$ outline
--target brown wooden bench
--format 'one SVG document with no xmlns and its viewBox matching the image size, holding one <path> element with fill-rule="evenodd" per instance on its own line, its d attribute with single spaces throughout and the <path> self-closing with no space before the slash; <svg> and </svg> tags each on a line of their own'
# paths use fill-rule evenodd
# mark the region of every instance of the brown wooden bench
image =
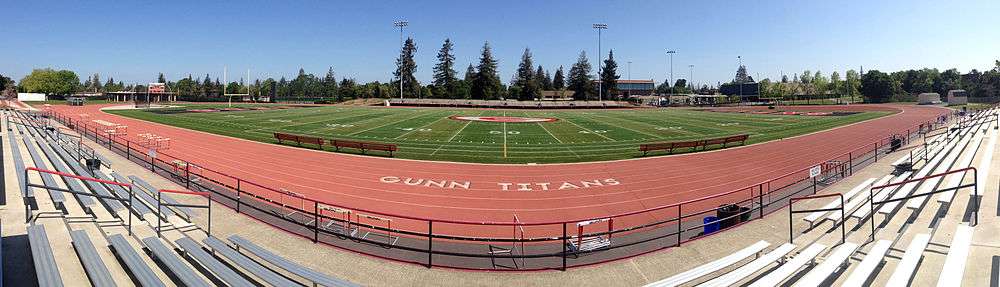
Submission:
<svg viewBox="0 0 1000 287">
<path fill-rule="evenodd" d="M 723 149 L 730 143 L 739 142 L 743 145 L 750 135 L 742 134 L 744 135 L 740 135 L 702 140 L 679 142 L 640 144 L 639 151 L 642 151 L 644 156 L 653 151 L 661 150 L 665 150 L 672 155 L 674 149 L 683 148 L 691 148 L 696 151 L 700 147 L 704 150 L 713 145 L 720 145 Z"/>
<path fill-rule="evenodd" d="M 393 153 L 398 150 L 397 145 L 393 144 L 378 143 L 366 142 L 352 141 L 346 140 L 340 140 L 330 139 L 330 144 L 334 146 L 337 151 L 339 151 L 339 148 L 352 148 L 360 150 L 364 154 L 366 154 L 368 150 L 373 150 L 384 151 L 388 152 L 390 156 L 393 156 Z"/>
<path fill-rule="evenodd" d="M 321 138 L 315 137 L 303 136 L 291 134 L 279 133 L 275 132 L 274 136 L 278 141 L 280 145 L 285 141 L 295 141 L 300 147 L 303 143 L 317 145 L 322 150 L 325 140 Z"/>
<path fill-rule="evenodd" d="M 674 149 L 679 148 L 692 148 L 697 149 L 697 147 L 702 146 L 704 141 L 698 140 L 699 141 L 675 142 L 662 143 L 642 144 L 640 145 L 639 150 L 642 151 L 644 156 L 649 152 L 660 150 L 665 150 L 672 155 Z"/>
<path fill-rule="evenodd" d="M 750 135 L 744 134 L 740 135 L 732 136 L 725 138 L 725 142 L 723 145 L 724 148 L 728 143 L 740 142 L 741 145 L 744 145 L 746 140 L 748 140 L 749 136 Z"/>
</svg>

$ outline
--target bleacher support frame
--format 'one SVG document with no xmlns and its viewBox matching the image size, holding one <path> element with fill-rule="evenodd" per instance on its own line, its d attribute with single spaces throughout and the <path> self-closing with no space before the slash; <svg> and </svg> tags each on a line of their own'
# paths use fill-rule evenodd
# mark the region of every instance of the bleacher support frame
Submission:
<svg viewBox="0 0 1000 287">
<path fill-rule="evenodd" d="M 171 207 L 202 208 L 207 209 L 208 223 L 206 235 L 211 236 L 212 216 L 211 208 L 212 206 L 211 193 L 207 192 L 184 191 L 163 189 L 159 189 L 157 193 L 157 217 L 157 225 L 156 232 L 158 237 L 162 238 L 161 234 L 163 217 L 162 214 L 162 206 Z M 207 200 L 206 205 L 187 204 L 179 203 L 172 203 L 164 202 L 162 198 L 162 193 L 167 193 L 191 195 L 205 196 Z"/>
<path fill-rule="evenodd" d="M 972 187 L 973 191 L 973 210 L 974 216 L 971 223 L 973 227 L 977 226 L 979 221 L 979 212 L 980 200 L 978 192 L 978 170 L 974 167 L 967 167 L 959 169 L 952 170 L 942 173 L 930 175 L 920 178 L 911 179 L 895 183 L 887 184 L 879 186 L 874 186 L 870 188 L 868 204 L 870 208 L 869 216 L 870 226 L 870 240 L 874 241 L 875 232 L 874 213 L 876 204 L 880 207 L 886 203 L 904 201 L 917 197 L 928 196 L 940 193 Z M 880 201 L 874 201 L 874 193 L 876 189 L 880 190 L 884 188 L 916 182 L 920 182 L 932 178 L 941 177 L 957 173 L 963 173 L 971 170 L 973 173 L 972 177 L 974 181 L 970 184 L 965 184 L 953 187 L 935 190 L 922 193 L 908 195 L 904 197 L 895 199 L 890 198 Z"/>
<path fill-rule="evenodd" d="M 840 211 L 841 215 L 841 219 L 840 222 L 834 222 L 834 226 L 839 224 L 841 228 L 842 238 L 841 243 L 846 242 L 846 223 L 845 201 L 843 193 L 832 193 L 834 194 L 814 195 L 791 198 L 788 206 L 789 238 L 789 243 L 794 243 L 794 233 L 793 214 L 803 213 L 822 212 Z M 838 197 L 840 203 L 839 207 L 833 208 L 806 209 L 804 210 L 794 210 L 794 203 L 798 201 L 804 200 L 826 198 L 830 197 Z"/>
<path fill-rule="evenodd" d="M 118 201 L 127 207 L 129 216 L 127 222 L 129 235 L 132 235 L 132 218 L 135 211 L 132 207 L 134 200 L 134 195 L 131 184 L 105 180 L 60 172 L 56 171 L 41 169 L 33 167 L 27 167 L 24 174 L 25 190 L 30 187 L 39 188 L 74 194 Z M 77 191 L 72 190 L 55 186 L 49 186 L 42 184 L 31 183 L 28 177 L 28 171 L 32 171 L 57 175 L 64 177 L 68 177 L 84 181 L 98 182 L 98 183 L 128 187 L 129 197 L 127 200 L 113 196 L 105 196 L 93 193 Z M 32 218 L 32 214 L 31 210 L 27 204 L 25 204 L 26 216 L 26 223 L 30 222 Z"/>
</svg>

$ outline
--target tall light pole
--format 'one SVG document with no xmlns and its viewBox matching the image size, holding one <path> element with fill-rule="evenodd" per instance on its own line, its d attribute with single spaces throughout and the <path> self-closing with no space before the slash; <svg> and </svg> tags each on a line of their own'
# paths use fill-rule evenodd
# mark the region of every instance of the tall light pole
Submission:
<svg viewBox="0 0 1000 287">
<path fill-rule="evenodd" d="M 693 79 L 694 79 L 693 72 L 694 65 L 692 64 L 690 64 L 688 65 L 689 69 L 689 86 L 693 87 L 692 88 L 692 91 L 694 91 L 695 85 Z"/>
<path fill-rule="evenodd" d="M 738 85 L 739 85 L 739 95 L 741 104 L 743 101 L 743 97 L 742 99 L 743 94 L 742 93 L 743 83 L 738 81 L 741 80 L 737 78 L 736 80 Z M 742 62 L 741 56 L 738 56 L 739 65 L 738 70 L 743 67 Z M 738 77 L 738 72 L 737 75 Z"/>
<path fill-rule="evenodd" d="M 602 31 L 608 28 L 607 24 L 603 23 L 596 23 L 591 26 L 598 31 L 598 54 L 597 52 L 599 70 L 598 74 L 599 92 L 599 101 L 602 101 L 603 97 L 603 84 L 601 80 L 601 77 L 603 70 L 602 58 L 601 53 L 601 35 Z"/>
<path fill-rule="evenodd" d="M 629 83 L 628 84 L 628 94 L 629 98 L 631 95 L 631 91 L 634 87 L 633 88 L 634 83 L 630 81 L 632 80 L 631 75 L 631 67 L 632 61 L 628 61 L 627 64 L 627 75 Z"/>
<path fill-rule="evenodd" d="M 395 27 L 398 27 L 400 31 L 400 37 L 401 57 L 402 55 L 402 49 L 404 48 L 403 35 L 403 31 L 404 27 L 408 26 L 408 21 L 402 20 L 398 20 L 393 23 Z M 403 77 L 402 60 L 400 64 L 399 71 L 400 75 L 398 77 L 399 83 L 399 87 L 400 99 L 403 100 L 403 88 L 402 75 Z"/>
<path fill-rule="evenodd" d="M 670 76 L 668 82 L 668 83 L 671 87 L 671 95 L 673 95 L 675 91 L 674 90 L 674 84 L 676 83 L 672 83 L 670 82 L 674 82 L 673 68 L 673 64 L 672 57 L 677 52 L 673 50 L 669 50 L 665 53 L 667 53 L 669 57 L 670 72 Z"/>
</svg>

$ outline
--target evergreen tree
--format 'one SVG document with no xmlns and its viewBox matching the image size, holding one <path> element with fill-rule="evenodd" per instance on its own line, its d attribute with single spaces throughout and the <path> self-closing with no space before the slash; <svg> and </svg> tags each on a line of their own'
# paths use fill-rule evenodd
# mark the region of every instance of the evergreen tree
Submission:
<svg viewBox="0 0 1000 287">
<path fill-rule="evenodd" d="M 90 91 L 97 92 L 101 91 L 102 87 L 102 85 L 99 74 L 95 73 L 92 77 L 92 80 L 91 84 L 88 88 Z"/>
<path fill-rule="evenodd" d="M 543 78 L 543 90 L 553 90 L 553 80 L 551 75 L 549 71 L 545 71 Z"/>
<path fill-rule="evenodd" d="M 214 89 L 213 84 L 209 75 L 207 73 L 205 77 L 203 80 L 201 94 L 207 97 L 214 95 Z"/>
<path fill-rule="evenodd" d="M 322 81 L 322 85 L 323 93 L 324 97 L 332 98 L 336 98 L 337 102 L 338 101 L 342 100 L 338 94 L 338 86 L 334 71 L 333 71 L 332 67 L 328 67 L 328 71 Z"/>
<path fill-rule="evenodd" d="M 478 64 L 476 75 L 472 83 L 471 90 L 471 97 L 475 99 L 497 99 L 501 97 L 503 92 L 503 88 L 500 82 L 497 67 L 497 62 L 494 58 L 488 42 L 483 45 L 479 66 Z"/>
<path fill-rule="evenodd" d="M 617 80 L 621 77 L 617 73 L 617 64 L 613 57 L 613 50 L 610 50 L 608 58 L 604 61 L 603 66 L 602 72 L 600 76 L 600 79 L 602 83 L 601 87 L 602 87 L 604 96 L 609 97 L 617 92 Z"/>
<path fill-rule="evenodd" d="M 157 81 L 157 83 L 166 83 L 167 81 L 163 73 L 159 73 Z"/>
<path fill-rule="evenodd" d="M 539 96 L 539 90 L 534 71 L 531 69 L 533 68 L 532 57 L 530 50 L 526 48 L 523 53 L 521 61 L 511 85 L 517 87 L 519 93 L 511 96 L 515 96 L 521 100 L 532 100 Z"/>
<path fill-rule="evenodd" d="M 470 63 L 465 73 L 464 77 L 464 81 L 468 83 L 469 84 L 473 83 L 472 82 L 475 78 L 477 73 L 474 66 Z"/>
<path fill-rule="evenodd" d="M 552 89 L 559 90 L 566 88 L 565 78 L 564 74 L 564 70 L 563 66 L 560 66 L 555 73 L 555 74 L 552 81 Z"/>
<path fill-rule="evenodd" d="M 450 39 L 446 39 L 443 44 L 437 55 L 438 63 L 433 67 L 434 77 L 434 84 L 436 91 L 433 92 L 439 97 L 457 98 L 456 84 L 457 80 L 457 73 L 454 68 L 454 63 L 455 57 L 453 54 L 453 44 Z"/>
<path fill-rule="evenodd" d="M 408 38 L 405 42 L 399 56 L 396 61 L 397 68 L 393 75 L 396 77 L 395 85 L 399 86 L 402 80 L 402 92 L 404 95 L 408 94 L 412 97 L 418 97 L 420 92 L 420 85 L 414 75 L 417 68 L 414 58 L 417 48 L 412 38 Z"/>
<path fill-rule="evenodd" d="M 588 100 L 594 93 L 594 87 L 590 74 L 592 67 L 587 58 L 585 50 L 580 52 L 577 62 L 571 67 L 569 74 L 569 79 L 568 88 L 573 91 L 573 98 L 577 100 Z"/>
<path fill-rule="evenodd" d="M 534 77 L 534 81 L 539 90 L 539 91 L 546 90 L 547 90 L 546 79 L 546 73 L 541 65 L 539 65 L 536 70 L 533 74 Z M 540 91 L 539 94 L 540 96 Z"/>
<path fill-rule="evenodd" d="M 738 69 L 734 81 L 734 83 L 738 84 L 742 84 L 753 83 L 754 81 L 752 77 L 748 75 L 747 71 L 745 66 L 741 65 Z"/>
</svg>

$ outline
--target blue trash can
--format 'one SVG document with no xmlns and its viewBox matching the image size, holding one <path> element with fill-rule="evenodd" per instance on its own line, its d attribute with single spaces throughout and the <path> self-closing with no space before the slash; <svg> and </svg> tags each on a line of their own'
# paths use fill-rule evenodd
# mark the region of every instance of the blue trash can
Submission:
<svg viewBox="0 0 1000 287">
<path fill-rule="evenodd" d="M 703 218 L 703 223 L 705 224 L 704 229 L 704 234 L 710 234 L 715 232 L 719 230 L 720 226 L 720 224 L 718 220 L 718 217 L 713 216 L 710 216 Z"/>
</svg>

